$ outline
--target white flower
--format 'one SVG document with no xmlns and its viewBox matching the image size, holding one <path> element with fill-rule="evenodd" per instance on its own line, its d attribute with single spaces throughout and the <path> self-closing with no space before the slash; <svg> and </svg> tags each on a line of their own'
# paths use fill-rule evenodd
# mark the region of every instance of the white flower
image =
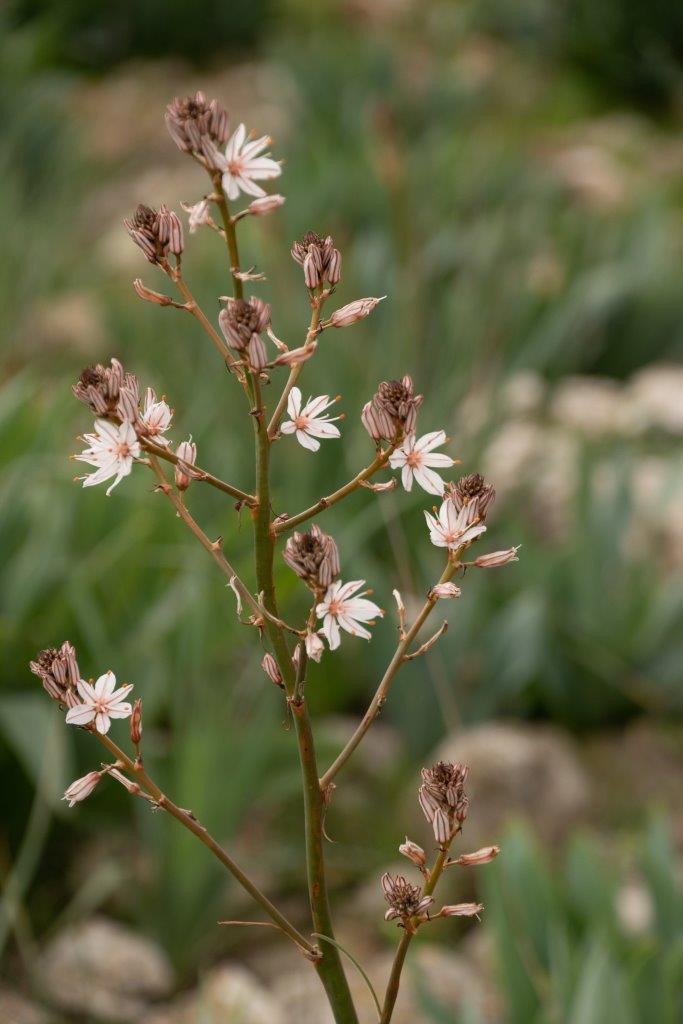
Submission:
<svg viewBox="0 0 683 1024">
<path fill-rule="evenodd" d="M 226 147 L 222 180 L 223 188 L 230 200 L 236 200 L 241 192 L 259 198 L 265 196 L 265 192 L 255 181 L 275 178 L 281 174 L 281 165 L 266 155 L 259 155 L 272 141 L 267 135 L 247 142 L 246 125 L 240 124 L 229 140 Z"/>
<path fill-rule="evenodd" d="M 356 596 L 358 590 L 365 584 L 365 580 L 347 582 L 335 581 L 329 587 L 322 602 L 317 605 L 316 610 L 317 617 L 324 620 L 322 630 L 332 651 L 340 645 L 340 627 L 352 635 L 370 639 L 372 634 L 359 623 L 363 622 L 371 622 L 377 617 L 382 617 L 384 613 L 375 603 L 364 598 L 364 592 Z"/>
<path fill-rule="evenodd" d="M 453 503 L 449 498 L 442 503 L 437 517 L 425 511 L 425 515 L 429 529 L 431 542 L 435 545 L 455 550 L 463 546 L 467 546 L 487 529 L 482 523 L 471 523 L 472 509 L 476 508 L 476 504 L 462 507 L 458 513 Z"/>
<path fill-rule="evenodd" d="M 322 415 L 337 399 L 330 399 L 328 395 L 324 395 L 309 399 L 302 409 L 302 393 L 298 387 L 293 387 L 288 397 L 287 407 L 290 419 L 283 422 L 280 429 L 283 433 L 288 434 L 296 433 L 297 439 L 302 446 L 312 451 L 317 451 L 320 447 L 320 443 L 316 438 L 336 438 L 340 436 L 340 430 L 333 424 L 333 420 L 340 417 L 331 418 L 327 415 Z"/>
<path fill-rule="evenodd" d="M 83 439 L 91 446 L 73 457 L 77 460 L 83 461 L 97 468 L 95 472 L 82 478 L 84 487 L 93 486 L 115 477 L 114 481 L 107 490 L 107 496 L 123 477 L 127 476 L 131 471 L 134 458 L 139 457 L 141 449 L 133 425 L 126 420 L 119 426 L 100 419 L 95 421 L 95 434 L 86 434 Z"/>
<path fill-rule="evenodd" d="M 63 799 L 67 801 L 70 808 L 74 806 L 75 804 L 84 800 L 92 793 L 100 781 L 102 773 L 99 771 L 92 771 L 84 776 L 74 781 L 66 790 L 64 794 Z"/>
<path fill-rule="evenodd" d="M 446 454 L 434 452 L 434 449 L 444 444 L 446 440 L 444 430 L 427 433 L 417 440 L 413 433 L 406 437 L 402 445 L 391 454 L 389 461 L 392 468 L 402 468 L 401 479 L 406 492 L 411 490 L 414 478 L 427 493 L 443 495 L 445 484 L 439 475 L 433 471 L 433 467 L 447 468 L 454 465 L 454 460 Z"/>
<path fill-rule="evenodd" d="M 182 207 L 189 215 L 188 221 L 190 234 L 195 233 L 200 226 L 214 224 L 209 212 L 209 204 L 207 198 L 203 198 L 196 203 L 191 205 L 180 202 Z"/>
<path fill-rule="evenodd" d="M 97 732 L 105 735 L 109 730 L 112 719 L 128 718 L 132 712 L 131 704 L 123 700 L 133 688 L 132 684 L 127 684 L 116 690 L 116 678 L 113 672 L 109 671 L 98 678 L 94 685 L 81 680 L 76 684 L 82 703 L 68 710 L 66 717 L 67 724 L 86 725 L 94 721 Z"/>
<path fill-rule="evenodd" d="M 436 584 L 433 588 L 432 586 L 431 594 L 440 599 L 451 599 L 461 597 L 461 588 L 450 582 Z"/>
<path fill-rule="evenodd" d="M 173 412 L 164 400 L 157 401 L 155 391 L 147 387 L 144 407 L 141 417 L 141 421 L 145 429 L 145 434 L 151 438 L 157 445 L 167 446 L 170 442 L 162 436 L 170 428 Z"/>
</svg>

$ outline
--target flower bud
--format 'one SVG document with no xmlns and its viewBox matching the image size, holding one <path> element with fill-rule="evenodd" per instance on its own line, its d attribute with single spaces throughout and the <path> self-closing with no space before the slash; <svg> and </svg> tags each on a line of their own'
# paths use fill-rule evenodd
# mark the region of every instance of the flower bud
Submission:
<svg viewBox="0 0 683 1024">
<path fill-rule="evenodd" d="M 487 483 L 482 475 L 478 473 L 463 476 L 457 483 L 451 483 L 447 485 L 446 492 L 453 502 L 456 512 L 460 512 L 463 507 L 471 508 L 472 512 L 471 522 L 477 517 L 481 522 L 485 521 L 487 512 L 489 507 L 495 499 L 495 489 L 491 484 Z"/>
<path fill-rule="evenodd" d="M 432 595 L 440 599 L 449 599 L 461 597 L 461 588 L 450 582 L 437 584 L 431 590 Z"/>
<path fill-rule="evenodd" d="M 102 772 L 98 771 L 92 771 L 84 776 L 74 781 L 67 789 L 64 794 L 63 799 L 68 802 L 69 807 L 73 807 L 75 804 L 84 800 L 92 793 L 100 781 Z"/>
<path fill-rule="evenodd" d="M 315 523 L 308 532 L 296 532 L 288 539 L 283 552 L 283 558 L 293 571 L 314 591 L 324 591 L 339 574 L 340 566 L 337 545 L 331 536 L 323 532 Z"/>
<path fill-rule="evenodd" d="M 317 341 L 313 340 L 300 347 L 283 352 L 275 359 L 274 365 L 286 365 L 291 367 L 301 365 L 313 356 L 317 348 Z"/>
<path fill-rule="evenodd" d="M 144 300 L 163 306 L 167 306 L 173 304 L 173 299 L 170 297 L 150 289 L 144 285 L 140 278 L 136 278 L 133 282 L 133 287 L 139 297 Z"/>
<path fill-rule="evenodd" d="M 266 674 L 271 680 L 274 683 L 281 688 L 283 688 L 283 682 L 281 674 L 276 661 L 272 654 L 266 652 L 261 662 L 261 666 Z"/>
<path fill-rule="evenodd" d="M 425 867 L 426 863 L 426 853 L 419 845 L 410 840 L 406 837 L 405 842 L 399 846 L 399 852 L 410 860 L 414 864 L 421 869 Z"/>
<path fill-rule="evenodd" d="M 308 231 L 301 240 L 293 243 L 291 250 L 292 257 L 303 267 L 305 282 L 308 288 L 312 289 L 327 282 L 331 285 L 335 285 L 341 278 L 341 253 L 334 246 L 332 236 L 321 237 L 314 232 Z"/>
<path fill-rule="evenodd" d="M 462 866 L 477 866 L 489 863 L 495 859 L 500 852 L 499 846 L 490 846 L 479 849 L 475 852 L 468 854 L 463 854 L 450 863 Z"/>
<path fill-rule="evenodd" d="M 69 641 L 64 641 L 59 649 L 49 648 L 40 652 L 34 661 L 30 662 L 30 671 L 41 679 L 43 687 L 50 697 L 64 704 L 69 704 L 71 695 L 75 696 L 75 691 L 80 678 L 80 673 L 77 662 L 75 649 Z"/>
<path fill-rule="evenodd" d="M 272 194 L 253 200 L 248 208 L 248 212 L 255 216 L 260 216 L 268 214 L 281 206 L 285 203 L 285 197 L 279 194 Z"/>
<path fill-rule="evenodd" d="M 478 567 L 485 568 L 493 568 L 502 566 L 518 560 L 516 553 L 521 545 L 509 549 L 493 552 L 479 556 L 474 560 L 473 564 Z"/>
<path fill-rule="evenodd" d="M 383 381 L 379 385 L 375 394 L 370 402 L 366 404 L 361 415 L 363 423 L 371 437 L 376 441 L 384 440 L 393 441 L 400 435 L 404 436 L 415 432 L 417 413 L 423 401 L 423 395 L 415 395 L 411 377 L 407 375 L 400 380 Z"/>
<path fill-rule="evenodd" d="M 305 645 L 306 652 L 309 658 L 316 663 L 320 662 L 324 649 L 324 645 L 322 640 L 318 633 L 310 630 L 306 632 Z"/>
<path fill-rule="evenodd" d="M 337 328 L 345 327 L 353 324 L 367 317 L 374 309 L 386 296 L 378 298 L 369 297 L 356 300 L 333 312 L 329 321 L 330 325 Z"/>
<path fill-rule="evenodd" d="M 482 904 L 476 903 L 462 903 L 454 905 L 449 905 L 442 907 L 437 916 L 443 917 L 464 916 L 468 917 L 477 916 L 482 912 L 484 908 Z"/>
<path fill-rule="evenodd" d="M 133 745 L 137 747 L 141 740 L 143 730 L 142 715 L 142 700 L 138 697 L 134 703 L 129 725 L 130 731 L 130 738 Z"/>
<path fill-rule="evenodd" d="M 119 770 L 115 768 L 110 768 L 107 773 L 117 781 L 130 793 L 136 795 L 141 792 L 139 785 L 129 778 Z"/>
<path fill-rule="evenodd" d="M 178 446 L 176 452 L 179 461 L 175 466 L 175 484 L 178 490 L 185 491 L 189 486 L 193 476 L 192 467 L 196 464 L 197 446 L 191 439 L 181 442 Z"/>
</svg>

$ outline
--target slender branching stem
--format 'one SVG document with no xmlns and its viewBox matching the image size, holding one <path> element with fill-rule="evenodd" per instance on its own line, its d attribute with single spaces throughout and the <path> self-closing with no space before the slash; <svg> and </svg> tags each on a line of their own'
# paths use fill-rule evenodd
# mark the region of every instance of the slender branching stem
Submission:
<svg viewBox="0 0 683 1024">
<path fill-rule="evenodd" d="M 258 375 L 251 375 L 256 405 L 253 413 L 256 455 L 257 507 L 253 513 L 256 573 L 258 589 L 264 605 L 270 614 L 264 625 L 282 676 L 294 719 L 303 784 L 307 873 L 310 905 L 315 932 L 334 940 L 334 935 L 328 899 L 323 849 L 324 799 L 319 785 L 316 753 L 307 704 L 297 680 L 289 646 L 284 631 L 274 620 L 279 618 L 273 576 L 274 539 L 271 529 L 269 465 L 271 445 L 265 418 Z M 359 1024 L 337 946 L 324 942 L 321 957 L 315 965 L 326 992 L 337 1024 Z"/>
<path fill-rule="evenodd" d="M 406 929 L 398 945 L 386 991 L 384 1003 L 379 1024 L 389 1024 L 395 1005 L 398 994 L 401 976 L 407 952 L 416 930 Z M 445 866 L 448 855 L 450 841 L 439 853 L 431 870 L 423 889 L 424 895 L 432 895 Z"/>
<path fill-rule="evenodd" d="M 438 597 L 431 590 L 422 608 L 411 627 L 403 635 L 366 712 L 357 728 L 338 756 L 322 777 L 320 781 L 322 789 L 326 789 L 351 756 L 362 740 L 386 702 L 388 692 L 399 669 L 405 661 L 411 644 L 438 601 Z M 438 582 L 439 584 L 447 582 L 451 579 L 459 564 L 457 557 L 449 560 Z"/>
<path fill-rule="evenodd" d="M 233 497 L 238 501 L 250 506 L 255 505 L 255 497 L 224 481 L 198 466 L 192 465 L 192 479 L 206 483 L 223 492 Z M 150 439 L 142 437 L 140 441 L 143 448 L 149 453 L 176 466 L 181 461 L 176 454 L 166 447 L 156 444 Z"/>
<path fill-rule="evenodd" d="M 240 365 L 231 352 L 226 342 L 204 313 L 194 297 L 182 276 L 180 270 L 178 268 L 169 270 L 169 275 L 175 283 L 180 292 L 186 300 L 185 309 L 198 320 L 202 327 L 225 361 L 231 369 L 240 368 Z"/>
<path fill-rule="evenodd" d="M 159 482 L 158 488 L 171 502 L 175 508 L 178 515 L 186 524 L 205 549 L 212 557 L 231 585 L 236 589 L 258 618 L 262 615 L 258 602 L 237 574 L 235 570 L 223 552 L 220 538 L 215 541 L 211 541 L 201 528 L 188 510 L 182 497 L 169 483 L 155 455 L 150 455 L 149 463 Z"/>
<path fill-rule="evenodd" d="M 224 193 L 220 173 L 213 178 L 215 193 L 213 197 L 220 212 L 223 225 L 228 252 L 234 299 L 242 299 L 244 292 L 242 280 L 237 275 L 240 269 L 239 254 L 235 223 L 230 214 L 227 200 Z"/>
<path fill-rule="evenodd" d="M 297 381 L 304 364 L 301 363 L 291 368 L 287 381 L 270 420 L 267 430 L 268 437 L 271 441 L 278 433 L 280 421 L 286 407 L 289 395 Z M 321 313 L 325 298 L 322 294 L 311 295 L 311 318 L 305 344 L 310 344 L 316 337 L 318 333 Z"/>
<path fill-rule="evenodd" d="M 293 940 L 302 952 L 310 959 L 317 960 L 320 955 L 318 951 L 270 901 L 241 869 L 191 812 L 178 806 L 168 798 L 150 777 L 139 760 L 134 761 L 113 741 L 107 736 L 92 730 L 92 734 L 99 740 L 116 759 L 121 767 L 153 800 L 156 805 L 167 812 L 200 840 L 228 870 L 243 888 L 258 902 L 274 923 L 278 927 Z"/>
<path fill-rule="evenodd" d="M 386 449 L 379 451 L 373 461 L 353 478 L 337 490 L 328 496 L 320 498 L 315 504 L 297 514 L 275 522 L 272 527 L 276 535 L 284 533 L 300 525 L 343 499 L 360 487 L 377 472 L 386 465 L 396 445 L 392 444 Z"/>
</svg>

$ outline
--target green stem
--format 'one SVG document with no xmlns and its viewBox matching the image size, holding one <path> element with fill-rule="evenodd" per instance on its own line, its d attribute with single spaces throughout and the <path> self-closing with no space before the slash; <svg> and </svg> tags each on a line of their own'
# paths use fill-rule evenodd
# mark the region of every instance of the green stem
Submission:
<svg viewBox="0 0 683 1024">
<path fill-rule="evenodd" d="M 208 832 L 192 813 L 174 804 L 153 781 L 145 771 L 141 761 L 134 761 L 113 741 L 107 735 L 103 735 L 92 732 L 116 759 L 127 774 L 131 776 L 154 801 L 157 805 L 165 810 L 198 838 L 228 870 L 239 883 L 261 906 L 276 925 L 295 942 L 298 947 L 311 959 L 317 956 L 317 952 L 304 936 L 298 931 L 257 887 Z"/>
<path fill-rule="evenodd" d="M 389 1024 L 395 1005 L 399 989 L 401 975 L 408 949 L 416 930 L 405 930 L 396 952 L 385 996 L 384 1004 L 381 1015 L 379 1024 Z M 439 879 L 443 871 L 448 854 L 448 847 L 441 850 L 430 873 L 423 891 L 425 895 L 432 895 Z"/>
<path fill-rule="evenodd" d="M 228 204 L 222 186 L 221 175 L 214 177 L 215 200 L 221 214 L 229 256 L 234 298 L 243 299 L 244 290 L 242 280 L 235 275 L 239 270 L 239 254 L 235 224 L 230 214 Z"/>
<path fill-rule="evenodd" d="M 348 760 L 362 740 L 383 707 L 395 676 L 406 659 L 410 646 L 439 599 L 431 591 L 426 601 L 410 629 L 402 637 L 366 712 L 352 736 L 333 763 L 319 780 L 324 791 Z M 460 550 L 447 564 L 438 582 L 440 584 L 449 581 L 460 564 L 458 560 Z"/>
<path fill-rule="evenodd" d="M 307 870 L 310 905 L 315 931 L 334 941 L 334 936 L 327 892 L 323 846 L 324 799 L 319 783 L 316 755 L 307 704 L 303 696 L 296 694 L 296 676 L 285 634 L 275 622 L 266 617 L 265 625 L 288 695 L 295 725 L 303 784 Z M 257 585 L 265 607 L 271 615 L 278 617 L 273 575 L 274 540 L 270 525 L 270 497 L 269 468 L 271 444 L 265 418 L 258 375 L 251 375 L 255 399 L 254 422 L 256 450 L 257 507 L 253 515 Z M 323 942 L 322 956 L 315 965 L 325 990 L 337 1024 L 359 1024 L 337 946 Z"/>
</svg>

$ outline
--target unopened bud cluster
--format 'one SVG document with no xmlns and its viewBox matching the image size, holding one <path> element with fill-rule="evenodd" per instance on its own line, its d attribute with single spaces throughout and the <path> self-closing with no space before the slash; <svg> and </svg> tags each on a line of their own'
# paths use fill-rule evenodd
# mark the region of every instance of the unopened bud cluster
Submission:
<svg viewBox="0 0 683 1024">
<path fill-rule="evenodd" d="M 292 570 L 315 592 L 325 591 L 340 573 L 340 566 L 338 548 L 333 538 L 314 524 L 309 532 L 294 532 L 287 542 L 283 551 L 283 558 Z"/>
<path fill-rule="evenodd" d="M 178 257 L 182 254 L 184 246 L 183 228 L 179 217 L 163 203 L 157 211 L 143 204 L 139 204 L 134 213 L 133 217 L 124 219 L 124 225 L 130 236 L 142 251 L 151 264 L 167 265 L 167 254 L 171 253 Z"/>
<path fill-rule="evenodd" d="M 371 438 L 376 442 L 383 440 L 391 441 L 415 431 L 418 411 L 423 401 L 423 395 L 415 395 L 412 378 L 407 375 L 400 380 L 385 381 L 380 384 L 374 396 L 363 408 L 361 415 L 362 422 Z"/>
<path fill-rule="evenodd" d="M 340 251 L 335 247 L 331 236 L 321 237 L 314 232 L 308 230 L 301 240 L 293 243 L 291 250 L 291 254 L 295 261 L 303 267 L 305 284 L 310 290 L 326 284 L 333 286 L 337 284 L 341 277 L 341 270 L 342 258 Z"/>
<path fill-rule="evenodd" d="M 69 641 L 64 641 L 59 648 L 50 648 L 40 651 L 35 660 L 30 662 L 30 670 L 41 679 L 44 688 L 51 698 L 71 708 L 80 702 L 75 688 L 80 680 L 80 674 L 74 647 Z"/>
<path fill-rule="evenodd" d="M 432 897 L 423 895 L 421 887 L 411 883 L 402 875 L 392 876 L 388 873 L 383 873 L 381 880 L 381 884 L 385 899 L 390 906 L 384 916 L 387 921 L 398 919 L 403 927 L 412 930 L 413 926 L 412 919 L 416 919 L 416 923 L 427 919 L 426 909 L 434 902 Z"/>
<path fill-rule="evenodd" d="M 165 118 L 169 133 L 180 150 L 191 154 L 205 164 L 209 170 L 217 171 L 222 169 L 224 161 L 218 147 L 225 145 L 229 137 L 229 121 L 228 112 L 214 98 L 208 103 L 205 94 L 198 90 L 195 95 L 182 98 L 177 97 L 167 107 Z"/>
<path fill-rule="evenodd" d="M 271 311 L 270 305 L 257 298 L 252 296 L 248 302 L 240 299 L 230 299 L 227 306 L 219 313 L 219 324 L 229 346 L 234 350 L 244 355 L 252 369 L 257 370 L 263 369 L 268 362 L 266 350 L 261 334 L 270 325 Z"/>
<path fill-rule="evenodd" d="M 139 399 L 137 379 L 134 374 L 127 373 L 118 359 L 112 358 L 110 367 L 99 364 L 84 368 L 78 380 L 72 387 L 73 393 L 77 399 L 87 405 L 95 415 L 102 417 L 129 418 L 124 415 L 132 403 L 137 407 Z"/>
<path fill-rule="evenodd" d="M 431 768 L 423 768 L 421 773 L 423 782 L 419 790 L 419 801 L 425 815 L 432 826 L 437 843 L 443 845 L 448 843 L 461 828 L 469 809 L 469 801 L 463 790 L 469 770 L 463 764 L 440 761 Z"/>
</svg>

